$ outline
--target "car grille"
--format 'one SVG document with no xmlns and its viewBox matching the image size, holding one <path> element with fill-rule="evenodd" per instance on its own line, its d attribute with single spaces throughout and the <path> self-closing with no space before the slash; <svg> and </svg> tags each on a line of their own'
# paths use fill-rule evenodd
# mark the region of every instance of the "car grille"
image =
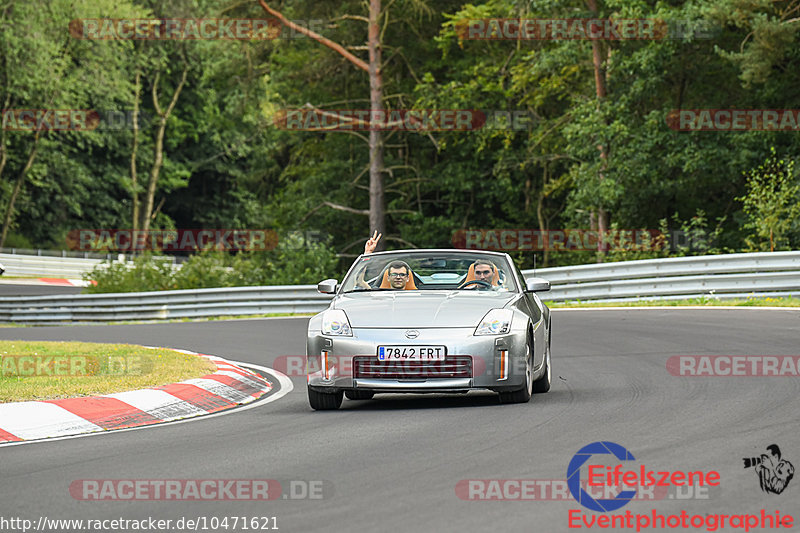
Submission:
<svg viewBox="0 0 800 533">
<path fill-rule="evenodd" d="M 353 360 L 353 378 L 391 379 L 417 379 L 440 378 L 472 378 L 473 365 L 471 356 L 447 356 L 444 361 L 432 361 L 428 362 L 422 361 L 379 361 L 376 357 L 364 356 L 355 356 Z"/>
</svg>

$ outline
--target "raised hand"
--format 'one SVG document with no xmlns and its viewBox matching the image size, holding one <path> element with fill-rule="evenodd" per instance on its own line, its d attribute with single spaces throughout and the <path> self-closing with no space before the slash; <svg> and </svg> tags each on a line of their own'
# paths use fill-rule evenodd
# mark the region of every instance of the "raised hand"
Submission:
<svg viewBox="0 0 800 533">
<path fill-rule="evenodd" d="M 378 242 L 383 234 L 380 234 L 375 230 L 372 237 L 367 240 L 365 244 L 364 250 L 364 254 L 369 254 L 374 252 Z"/>
</svg>

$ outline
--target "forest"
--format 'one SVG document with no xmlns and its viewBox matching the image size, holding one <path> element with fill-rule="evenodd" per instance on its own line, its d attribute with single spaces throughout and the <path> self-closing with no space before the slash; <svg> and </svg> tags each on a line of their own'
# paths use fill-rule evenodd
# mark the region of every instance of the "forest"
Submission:
<svg viewBox="0 0 800 533">
<path fill-rule="evenodd" d="M 800 244 L 800 182 L 795 164 L 800 152 L 800 45 L 800 0 L 702 0 L 686 1 L 589 0 L 487 1 L 425 0 L 1 0 L 0 5 L 0 96 L 3 123 L 0 132 L 0 247 L 80 250 L 75 231 L 265 230 L 276 236 L 274 248 L 194 254 L 196 279 L 185 287 L 217 284 L 312 283 L 346 269 L 375 229 L 382 233 L 381 248 L 487 247 L 488 235 L 514 241 L 500 244 L 523 268 L 680 255 L 797 249 Z M 541 235 L 569 243 L 576 234 L 582 246 L 541 246 Z M 520 246 L 523 232 L 535 244 Z"/>
</svg>

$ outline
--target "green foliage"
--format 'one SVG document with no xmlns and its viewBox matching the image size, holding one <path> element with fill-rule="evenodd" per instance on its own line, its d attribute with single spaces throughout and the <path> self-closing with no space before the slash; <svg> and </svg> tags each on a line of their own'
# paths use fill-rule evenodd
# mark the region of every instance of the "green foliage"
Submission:
<svg viewBox="0 0 800 533">
<path fill-rule="evenodd" d="M 709 30 L 705 37 L 600 42 L 608 93 L 604 100 L 596 96 L 592 42 L 577 40 L 464 40 L 458 25 L 465 19 L 590 17 L 584 0 L 385 1 L 382 34 L 386 109 L 472 109 L 525 112 L 535 119 L 523 129 L 498 128 L 464 132 L 394 132 L 384 135 L 388 247 L 452 247 L 453 232 L 465 229 L 588 229 L 598 208 L 608 212 L 610 228 L 660 229 L 682 237 L 671 249 L 610 251 L 602 261 L 769 248 L 769 227 L 776 249 L 800 245 L 786 186 L 782 219 L 773 221 L 775 199 L 753 197 L 745 172 L 758 166 L 774 147 L 778 154 L 799 154 L 800 138 L 795 132 L 685 132 L 669 129 L 666 117 L 675 109 L 778 109 L 800 100 L 800 49 L 797 45 L 796 1 L 693 0 L 689 2 L 597 1 L 599 17 L 676 19 Z M 140 103 L 143 116 L 137 158 L 141 193 L 153 160 L 156 113 L 151 94 L 156 88 L 162 109 L 188 63 L 187 82 L 166 127 L 163 165 L 156 194 L 153 227 L 326 231 L 332 238 L 318 251 L 281 246 L 271 253 L 194 256 L 174 275 L 151 265 L 110 272 L 122 287 L 178 288 L 236 284 L 313 283 L 345 268 L 351 256 L 359 253 L 367 234 L 368 180 L 369 157 L 364 132 L 306 132 L 278 130 L 271 122 L 278 110 L 312 105 L 325 109 L 363 109 L 368 105 L 369 77 L 319 42 L 306 38 L 259 41 L 95 41 L 68 38 L 68 21 L 84 17 L 136 18 L 195 17 L 258 18 L 265 14 L 257 2 L 232 3 L 228 0 L 33 0 L 7 3 L 0 11 L 0 101 L 5 108 L 88 108 L 126 112 L 133 108 L 134 72 L 143 72 Z M 130 129 L 83 132 L 44 132 L 14 208 L 11 230 L 36 247 L 63 247 L 67 231 L 84 228 L 130 228 L 132 212 L 130 164 L 133 136 Z M 289 18 L 319 20 L 322 34 L 366 59 L 365 2 L 294 0 L 275 4 Z M 0 178 L 0 213 L 4 213 L 17 179 L 34 145 L 31 132 L 0 131 L 0 154 L 8 157 Z M 595 251 L 536 253 L 537 267 L 597 261 Z M 518 254 L 523 268 L 533 265 L 533 254 Z"/>
<path fill-rule="evenodd" d="M 676 256 L 699 255 L 712 255 L 734 251 L 724 247 L 722 240 L 724 217 L 718 219 L 715 227 L 711 227 L 704 211 L 699 209 L 695 215 L 685 222 L 680 220 L 676 212 L 673 216 L 673 221 L 679 229 L 674 231 L 669 230 L 666 220 L 662 220 L 663 232 L 670 244 L 670 254 Z"/>
<path fill-rule="evenodd" d="M 235 257 L 232 263 L 231 285 L 281 285 L 314 284 L 335 274 L 338 260 L 328 242 L 307 242 L 295 234 L 290 234 L 280 240 L 279 244 L 273 252 L 253 252 L 247 255 L 241 254 Z"/>
<path fill-rule="evenodd" d="M 736 198 L 743 203 L 748 220 L 744 227 L 755 231 L 745 240 L 751 249 L 760 251 L 790 248 L 790 233 L 800 217 L 800 184 L 794 171 L 795 161 L 778 157 L 773 146 L 771 154 L 761 165 L 747 172 L 746 195 Z"/>
<path fill-rule="evenodd" d="M 327 242 L 309 242 L 296 235 L 289 235 L 281 240 L 274 251 L 241 253 L 234 256 L 221 252 L 204 252 L 192 256 L 178 269 L 174 268 L 171 261 L 147 255 L 136 257 L 130 266 L 120 262 L 103 264 L 84 276 L 85 280 L 96 280 L 96 285 L 87 286 L 87 292 L 97 293 L 192 289 L 221 287 L 314 284 L 335 274 L 338 258 Z"/>
<path fill-rule="evenodd" d="M 739 45 L 733 51 L 718 47 L 718 53 L 739 66 L 741 70 L 740 77 L 744 85 L 762 84 L 772 78 L 776 67 L 783 69 L 797 68 L 796 38 L 799 30 L 796 15 L 798 5 L 796 1 L 775 1 L 759 0 L 753 1 L 731 0 L 723 0 L 712 3 L 707 11 L 710 18 L 729 27 L 740 30 Z"/>
<path fill-rule="evenodd" d="M 12 232 L 8 234 L 4 247 L 7 248 L 33 249 L 34 247 L 30 240 L 24 236 L 18 233 Z"/>
<path fill-rule="evenodd" d="M 133 259 L 132 264 L 120 262 L 105 262 L 98 265 L 91 271 L 84 274 L 83 278 L 86 282 L 92 280 L 97 284 L 90 284 L 84 291 L 90 293 L 153 291 L 177 289 L 172 260 L 156 259 L 149 255 L 143 255 Z"/>
</svg>

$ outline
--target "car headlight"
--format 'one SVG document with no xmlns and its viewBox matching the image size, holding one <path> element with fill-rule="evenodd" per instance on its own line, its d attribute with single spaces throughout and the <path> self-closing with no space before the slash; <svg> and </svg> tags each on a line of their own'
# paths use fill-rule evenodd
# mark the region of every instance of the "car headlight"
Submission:
<svg viewBox="0 0 800 533">
<path fill-rule="evenodd" d="M 473 335 L 498 335 L 508 333 L 511 329 L 511 324 L 513 316 L 513 311 L 508 309 L 491 309 L 483 318 L 476 329 Z"/>
<path fill-rule="evenodd" d="M 347 317 L 344 311 L 340 309 L 334 309 L 325 312 L 322 318 L 322 333 L 326 335 L 343 336 L 352 336 L 352 330 Z"/>
</svg>

